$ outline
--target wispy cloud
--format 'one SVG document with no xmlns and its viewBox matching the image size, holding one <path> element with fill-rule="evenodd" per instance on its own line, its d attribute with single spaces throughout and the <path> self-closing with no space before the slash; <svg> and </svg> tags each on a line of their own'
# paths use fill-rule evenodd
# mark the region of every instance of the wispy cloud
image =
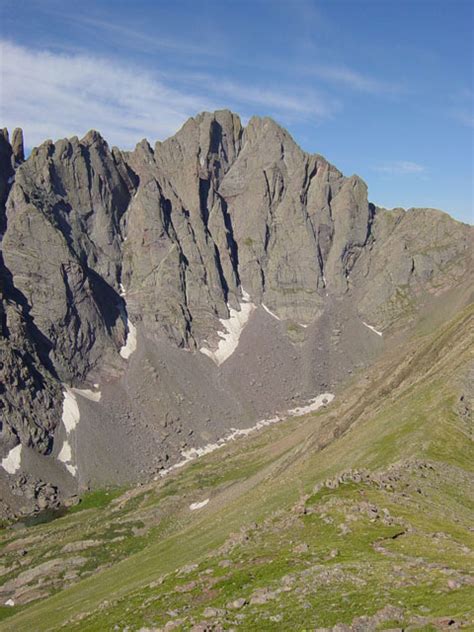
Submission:
<svg viewBox="0 0 474 632">
<path fill-rule="evenodd" d="M 190 74 L 188 73 L 181 78 L 189 85 L 206 85 L 208 92 L 214 98 L 224 102 L 236 104 L 239 108 L 250 109 L 254 106 L 265 111 L 266 115 L 272 115 L 287 121 L 296 119 L 303 120 L 310 120 L 317 123 L 331 118 L 341 109 L 342 105 L 339 99 L 320 91 L 298 85 L 281 82 L 279 90 L 262 83 L 258 84 L 247 83 L 226 79 L 217 80 L 210 75 L 202 73 Z"/>
<path fill-rule="evenodd" d="M 24 127 L 28 145 L 40 144 L 45 138 L 85 134 L 92 127 L 100 130 L 109 141 L 124 147 L 131 147 L 145 135 L 151 139 L 162 138 L 172 133 L 190 116 L 203 109 L 212 109 L 213 105 L 210 100 L 198 95 L 186 94 L 169 86 L 150 75 L 125 65 L 121 66 L 104 59 L 79 54 L 71 55 L 32 50 L 7 42 L 0 42 L 2 96 L 0 107 L 0 117 L 3 125 Z"/>
<path fill-rule="evenodd" d="M 341 85 L 353 90 L 367 93 L 383 95 L 398 94 L 404 90 L 400 83 L 377 79 L 345 66 L 341 66 L 318 64 L 313 66 L 305 69 L 306 73 L 320 78 L 329 82 Z"/>
<path fill-rule="evenodd" d="M 226 53 L 224 45 L 225 39 L 219 37 L 219 46 L 215 46 L 217 33 L 213 32 L 212 45 L 206 44 L 207 38 L 203 38 L 199 46 L 186 39 L 166 36 L 161 33 L 150 34 L 142 29 L 136 28 L 132 25 L 126 25 L 96 16 L 79 12 L 59 11 L 55 10 L 54 16 L 100 34 L 101 39 L 105 37 L 119 43 L 122 48 L 135 49 L 140 51 L 170 53 L 185 57 L 187 65 L 193 65 L 204 59 L 217 66 L 230 61 Z M 398 94 L 402 89 L 400 84 L 386 80 L 381 80 L 344 65 L 327 64 L 320 62 L 310 65 L 298 64 L 296 71 L 308 76 L 316 77 L 324 81 L 357 91 L 375 94 Z M 310 2 L 299 0 L 298 5 L 301 21 L 300 26 L 310 30 L 312 40 L 315 26 L 325 22 L 320 11 Z M 247 66 L 250 62 L 232 58 L 232 64 Z M 274 70 L 276 60 L 272 60 L 263 70 Z M 319 54 L 312 43 L 307 43 L 308 50 L 317 55 Z M 263 65 L 257 60 L 251 60 L 252 67 Z M 294 65 L 285 69 L 288 73 L 295 73 Z M 284 61 L 279 58 L 278 63 L 280 69 L 285 66 Z"/>
<path fill-rule="evenodd" d="M 373 170 L 386 174 L 391 175 L 414 175 L 419 174 L 426 173 L 426 169 L 424 166 L 412 161 L 394 161 L 380 165 L 374 167 Z"/>
<path fill-rule="evenodd" d="M 338 100 L 321 94 L 313 90 L 301 90 L 293 89 L 291 92 L 286 90 L 278 91 L 261 87 L 250 87 L 232 82 L 226 81 L 221 83 L 219 87 L 223 94 L 227 95 L 233 99 L 266 107 L 272 111 L 281 111 L 293 114 L 298 114 L 319 120 L 329 118 L 340 108 L 340 104 Z"/>
<path fill-rule="evenodd" d="M 172 80 L 165 75 L 143 71 L 127 64 L 81 53 L 59 53 L 32 49 L 4 41 L 0 45 L 1 80 L 3 97 L 0 103 L 0 117 L 3 125 L 10 127 L 20 126 L 24 128 L 28 146 L 37 145 L 45 139 L 84 134 L 89 128 L 96 128 L 113 144 L 129 149 L 145 135 L 152 141 L 165 138 L 176 131 L 187 118 L 201 111 L 226 107 L 239 110 L 245 117 L 260 108 L 283 120 L 292 117 L 319 120 L 329 117 L 338 107 L 337 102 L 314 92 L 285 87 L 278 91 L 255 85 L 246 85 L 225 79 L 218 81 L 204 74 L 193 84 L 177 75 Z"/>
<path fill-rule="evenodd" d="M 104 19 L 78 13 L 59 12 L 55 9 L 55 16 L 77 24 L 94 31 L 99 31 L 103 38 L 105 34 L 110 38 L 119 42 L 121 47 L 134 48 L 142 52 L 152 52 L 163 51 L 184 56 L 208 56 L 213 57 L 217 54 L 215 48 L 204 44 L 195 45 L 183 39 L 174 38 L 157 33 L 150 35 L 143 30 L 139 30 L 131 26 L 113 22 L 109 19 Z"/>
</svg>

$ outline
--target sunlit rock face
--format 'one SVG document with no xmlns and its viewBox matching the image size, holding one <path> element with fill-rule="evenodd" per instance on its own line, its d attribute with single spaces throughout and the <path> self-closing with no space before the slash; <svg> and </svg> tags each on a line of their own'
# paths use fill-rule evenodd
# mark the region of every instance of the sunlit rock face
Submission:
<svg viewBox="0 0 474 632">
<path fill-rule="evenodd" d="M 0 132 L 0 225 L 1 239 L 0 354 L 1 458 L 20 445 L 70 466 L 69 453 L 59 453 L 64 385 L 95 393 L 94 382 L 105 395 L 99 400 L 78 397 L 81 418 L 76 437 L 94 434 L 94 419 L 100 419 L 103 433 L 115 432 L 117 445 L 109 441 L 111 463 L 120 456 L 123 471 L 134 471 L 134 457 L 120 452 L 127 441 L 138 453 L 146 443 L 157 454 L 156 467 L 164 466 L 184 448 L 196 448 L 222 436 L 236 422 L 249 426 L 273 413 L 270 407 L 302 405 L 342 379 L 352 367 L 365 364 L 394 329 L 408 328 L 422 304 L 461 289 L 471 264 L 472 230 L 439 211 L 420 209 L 386 211 L 369 203 L 366 184 L 357 176 L 346 177 L 321 156 L 304 153 L 283 128 L 268 118 L 252 118 L 244 128 L 238 116 L 226 110 L 192 117 L 175 136 L 152 147 L 145 139 L 130 153 L 111 148 L 95 130 L 83 137 L 44 142 L 24 160 L 22 131 Z M 81 465 L 81 447 L 74 454 L 74 476 L 87 478 L 91 463 Z M 141 426 L 133 431 L 133 440 L 119 438 L 122 423 L 125 437 L 134 418 Z M 7 463 L 9 470 L 16 468 L 16 451 Z"/>
</svg>

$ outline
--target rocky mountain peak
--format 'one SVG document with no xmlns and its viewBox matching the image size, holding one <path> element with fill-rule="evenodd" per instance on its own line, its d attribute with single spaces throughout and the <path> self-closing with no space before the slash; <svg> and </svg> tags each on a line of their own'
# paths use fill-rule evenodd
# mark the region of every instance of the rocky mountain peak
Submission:
<svg viewBox="0 0 474 632">
<path fill-rule="evenodd" d="M 0 132 L 0 235 L 3 235 L 6 225 L 5 204 L 10 190 L 14 181 L 16 169 L 23 163 L 24 159 L 23 132 L 18 128 L 14 129 L 12 136 L 12 142 L 10 143 L 8 130 L 4 127 Z"/>
<path fill-rule="evenodd" d="M 12 147 L 13 157 L 16 165 L 21 164 L 25 158 L 24 151 L 23 132 L 21 128 L 17 128 L 13 130 L 12 141 Z"/>
<path fill-rule="evenodd" d="M 100 133 L 94 129 L 90 129 L 84 136 L 81 140 L 81 144 L 86 145 L 84 146 L 98 145 L 100 146 L 107 145 L 107 143 Z"/>
<path fill-rule="evenodd" d="M 167 162 L 171 159 L 174 163 L 181 164 L 183 169 L 187 172 L 204 179 L 212 178 L 217 185 L 235 160 L 240 150 L 243 130 L 239 117 L 226 109 L 212 113 L 204 112 L 194 118 L 190 118 L 174 136 L 157 146 L 157 153 L 161 162 Z"/>
<path fill-rule="evenodd" d="M 80 404 L 85 423 L 98 438 L 94 414 L 115 434 L 118 423 L 128 438 L 120 443 L 120 461 L 130 442 L 126 419 L 142 424 L 138 435 L 164 459 L 200 432 L 207 442 L 231 423 L 254 420 L 299 397 L 325 391 L 376 353 L 384 335 L 411 327 L 421 306 L 449 293 L 462 301 L 472 246 L 472 230 L 443 214 L 429 210 L 389 211 L 370 205 L 366 183 L 357 176 L 346 177 L 321 156 L 304 153 L 285 130 L 269 118 L 253 117 L 245 127 L 234 113 L 222 110 L 190 118 L 174 136 L 152 147 L 144 138 L 131 152 L 113 148 L 93 129 L 83 137 L 44 142 L 22 163 L 23 136 L 15 130 L 11 145 L 6 129 L 0 135 L 0 205 L 1 232 L 0 360 L 7 389 L 0 390 L 1 443 L 9 449 L 16 444 L 26 445 L 37 454 L 56 453 L 64 390 L 82 387 L 95 404 Z M 101 467 L 88 461 L 80 476 L 97 475 Z M 100 404 L 93 383 L 104 389 L 104 405 Z"/>
<path fill-rule="evenodd" d="M 252 116 L 245 128 L 244 141 L 256 144 L 262 144 L 267 148 L 272 147 L 279 148 L 281 152 L 285 149 L 289 152 L 297 151 L 303 153 L 289 133 L 275 121 L 270 117 L 266 117 Z"/>
</svg>

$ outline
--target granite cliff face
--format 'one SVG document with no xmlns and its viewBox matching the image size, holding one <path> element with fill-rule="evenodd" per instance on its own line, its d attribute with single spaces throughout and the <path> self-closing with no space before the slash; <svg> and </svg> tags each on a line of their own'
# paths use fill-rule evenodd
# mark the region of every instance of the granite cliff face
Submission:
<svg viewBox="0 0 474 632">
<path fill-rule="evenodd" d="M 125 478 L 135 471 L 129 451 L 124 462 L 124 443 L 141 455 L 140 438 L 153 447 L 154 461 L 146 471 L 155 471 L 178 456 L 179 450 L 216 437 L 233 422 L 246 423 L 291 401 L 339 384 L 347 372 L 368 363 L 385 335 L 395 339 L 443 296 L 456 305 L 467 302 L 473 230 L 440 212 L 426 209 L 384 211 L 369 203 L 366 184 L 357 176 L 346 177 L 320 155 L 307 155 L 272 119 L 252 118 L 245 128 L 236 114 L 220 111 L 191 118 L 175 136 L 152 147 L 143 139 L 132 153 L 111 148 L 96 131 L 84 137 L 45 142 L 24 161 L 22 134 L 16 129 L 11 142 L 5 129 L 0 136 L 1 293 L 0 298 L 0 450 L 6 456 L 18 443 L 30 451 L 6 482 L 31 461 L 32 476 L 48 477 L 34 454 L 44 454 L 49 467 L 58 460 L 65 388 L 82 387 L 78 408 L 95 445 L 112 445 L 110 434 L 123 436 L 102 469 L 86 459 L 81 468 L 80 437 L 76 436 L 75 477 L 82 484 L 114 478 L 103 473 L 123 468 Z"/>
</svg>

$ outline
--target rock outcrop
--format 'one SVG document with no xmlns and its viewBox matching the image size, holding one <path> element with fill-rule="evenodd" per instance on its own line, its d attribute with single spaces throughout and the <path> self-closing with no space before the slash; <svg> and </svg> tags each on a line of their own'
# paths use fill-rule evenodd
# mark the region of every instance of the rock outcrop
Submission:
<svg viewBox="0 0 474 632">
<path fill-rule="evenodd" d="M 18 443 L 48 455 L 61 420 L 63 384 L 89 387 L 93 382 L 118 380 L 131 369 L 127 363 L 141 335 L 151 345 L 168 345 L 195 355 L 228 358 L 216 349 L 229 337 L 229 348 L 235 349 L 247 319 L 240 318 L 243 309 L 263 307 L 273 320 L 284 324 L 279 330 L 289 348 L 307 346 L 306 357 L 312 357 L 310 331 L 313 326 L 318 342 L 310 371 L 323 385 L 324 377 L 317 367 L 322 336 L 329 346 L 341 334 L 331 330 L 332 314 L 350 307 L 350 316 L 378 332 L 407 326 L 421 304 L 465 285 L 472 247 L 472 230 L 439 211 L 420 209 L 386 211 L 369 203 L 366 184 L 357 176 L 346 177 L 321 156 L 302 152 L 287 132 L 269 118 L 252 118 L 245 128 L 236 114 L 223 110 L 191 118 L 175 136 L 152 147 L 143 139 L 131 153 L 111 148 L 95 130 L 83 137 L 44 142 L 24 160 L 22 132 L 15 129 L 10 144 L 7 130 L 0 133 L 0 227 L 1 233 L 0 358 L 0 438 L 3 454 Z M 162 384 L 158 399 L 161 417 L 168 420 L 169 390 Z M 192 431 L 192 411 L 184 427 L 175 412 L 179 433 Z M 192 374 L 186 377 L 190 393 L 193 383 L 203 385 Z M 165 378 L 150 365 L 158 383 Z M 217 370 L 213 389 L 221 379 Z"/>
<path fill-rule="evenodd" d="M 8 130 L 5 128 L 0 131 L 0 233 L 2 237 L 6 227 L 5 204 L 13 181 L 16 168 L 24 161 L 23 134 L 21 129 L 15 129 L 13 133 L 12 145 L 10 143 Z"/>
</svg>

